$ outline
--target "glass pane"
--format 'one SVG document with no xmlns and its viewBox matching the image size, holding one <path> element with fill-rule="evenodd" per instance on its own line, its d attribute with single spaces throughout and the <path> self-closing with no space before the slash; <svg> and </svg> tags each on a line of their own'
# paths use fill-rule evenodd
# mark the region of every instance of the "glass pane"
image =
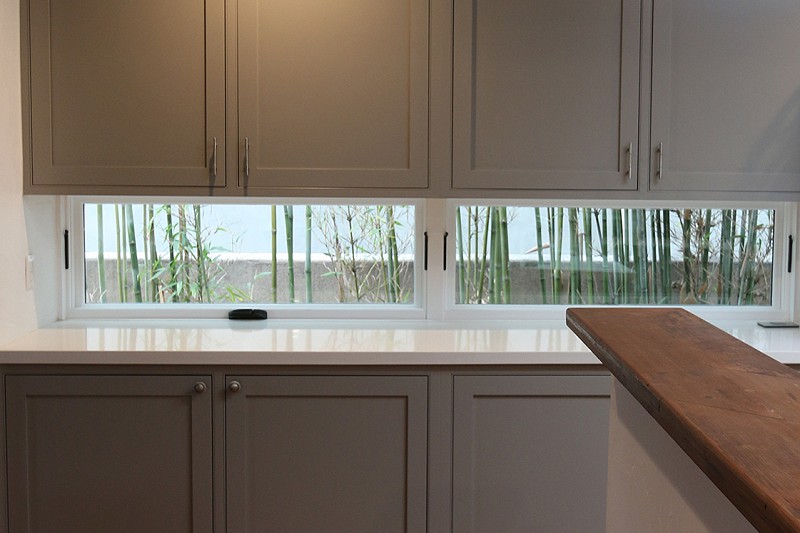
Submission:
<svg viewBox="0 0 800 533">
<path fill-rule="evenodd" d="M 84 204 L 85 302 L 90 303 L 296 303 L 324 304 L 347 303 L 412 303 L 414 299 L 414 207 L 402 205 L 209 205 L 185 204 Z"/>
<path fill-rule="evenodd" d="M 545 304 L 750 305 L 769 306 L 772 300 L 772 277 L 775 210 L 713 209 L 637 209 L 542 207 L 461 206 L 457 208 L 456 302 L 462 304 Z"/>
</svg>

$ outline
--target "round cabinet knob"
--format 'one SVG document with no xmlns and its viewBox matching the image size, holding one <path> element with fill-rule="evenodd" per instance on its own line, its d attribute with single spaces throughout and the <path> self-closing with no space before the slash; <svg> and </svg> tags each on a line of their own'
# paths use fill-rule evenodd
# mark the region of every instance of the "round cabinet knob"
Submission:
<svg viewBox="0 0 800 533">
<path fill-rule="evenodd" d="M 240 391 L 241 389 L 241 384 L 237 381 L 231 381 L 228 387 L 231 392 L 236 393 Z"/>
<path fill-rule="evenodd" d="M 198 393 L 202 393 L 205 392 L 206 388 L 206 384 L 204 382 L 200 381 L 201 382 L 197 382 L 194 386 L 194 390 Z"/>
</svg>

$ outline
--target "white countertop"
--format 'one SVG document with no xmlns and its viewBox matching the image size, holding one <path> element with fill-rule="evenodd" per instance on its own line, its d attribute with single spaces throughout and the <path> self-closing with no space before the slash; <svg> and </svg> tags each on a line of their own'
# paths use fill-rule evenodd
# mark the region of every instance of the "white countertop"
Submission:
<svg viewBox="0 0 800 533">
<path fill-rule="evenodd" d="M 600 365 L 599 361 L 561 321 L 453 321 L 322 321 L 272 320 L 261 322 L 237 322 L 195 319 L 191 320 L 119 320 L 63 321 L 28 333 L 0 347 L 0 364 L 178 364 L 331 365 Z M 726 321 L 715 325 L 785 364 L 800 364 L 800 329 L 762 329 L 752 321 Z"/>
</svg>

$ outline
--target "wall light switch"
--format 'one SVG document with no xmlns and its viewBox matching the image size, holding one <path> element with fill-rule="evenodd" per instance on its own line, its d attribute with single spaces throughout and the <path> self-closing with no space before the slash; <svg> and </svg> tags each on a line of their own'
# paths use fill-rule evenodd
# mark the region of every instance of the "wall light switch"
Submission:
<svg viewBox="0 0 800 533">
<path fill-rule="evenodd" d="M 31 291 L 34 287 L 34 255 L 31 254 L 26 257 L 25 262 L 25 284 L 26 290 Z"/>
</svg>

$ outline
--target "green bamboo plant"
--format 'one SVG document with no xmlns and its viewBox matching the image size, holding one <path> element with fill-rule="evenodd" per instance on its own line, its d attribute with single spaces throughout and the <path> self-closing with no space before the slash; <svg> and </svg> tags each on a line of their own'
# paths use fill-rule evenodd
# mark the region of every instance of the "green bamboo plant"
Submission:
<svg viewBox="0 0 800 533">
<path fill-rule="evenodd" d="M 334 277 L 338 287 L 338 301 L 343 303 L 376 302 L 402 303 L 409 301 L 413 290 L 411 271 L 412 263 L 401 259 L 401 255 L 413 246 L 413 235 L 398 236 L 397 229 L 409 211 L 405 206 L 382 206 L 351 205 L 347 206 L 327 206 L 318 212 L 315 226 L 318 230 L 317 237 L 324 248 L 328 260 L 323 265 L 327 272 L 324 277 Z"/>
<path fill-rule="evenodd" d="M 768 303 L 769 296 L 771 251 L 770 246 L 775 214 L 771 211 L 696 209 L 630 209 L 535 207 L 530 211 L 532 244 L 526 253 L 535 257 L 512 260 L 508 249 L 508 225 L 504 221 L 509 208 L 492 206 L 468 206 L 458 208 L 456 223 L 456 294 L 458 303 L 509 303 L 514 284 L 523 284 L 525 291 L 515 290 L 516 300 L 522 303 L 617 304 L 697 304 L 752 305 Z M 533 275 L 521 276 L 525 264 L 534 265 Z"/>
<path fill-rule="evenodd" d="M 455 292 L 458 303 L 485 304 L 533 303 L 606 304 L 681 304 L 762 305 L 770 300 L 773 212 L 761 210 L 648 208 L 636 209 L 553 207 L 460 206 L 456 212 L 455 239 L 456 245 Z M 113 206 L 115 240 L 105 242 L 103 205 L 96 206 L 98 230 L 97 283 L 93 298 L 100 302 L 209 302 L 253 300 L 255 280 L 247 287 L 232 284 L 211 243 L 211 237 L 226 229 L 208 223 L 201 205 L 146 205 L 118 204 Z M 414 242 L 408 231 L 398 232 L 408 211 L 402 206 L 305 206 L 305 302 L 314 303 L 316 281 L 336 284 L 339 302 L 406 302 L 413 290 L 412 262 L 403 258 Z M 298 301 L 295 285 L 293 205 L 268 207 L 269 262 L 256 276 L 269 276 L 268 301 L 285 304 Z M 509 229 L 517 218 L 530 220 L 530 244 L 518 252 L 511 249 Z M 322 276 L 315 276 L 311 258 L 312 240 L 323 246 L 327 259 Z M 277 209 L 283 209 L 287 276 L 280 267 Z"/>
</svg>

